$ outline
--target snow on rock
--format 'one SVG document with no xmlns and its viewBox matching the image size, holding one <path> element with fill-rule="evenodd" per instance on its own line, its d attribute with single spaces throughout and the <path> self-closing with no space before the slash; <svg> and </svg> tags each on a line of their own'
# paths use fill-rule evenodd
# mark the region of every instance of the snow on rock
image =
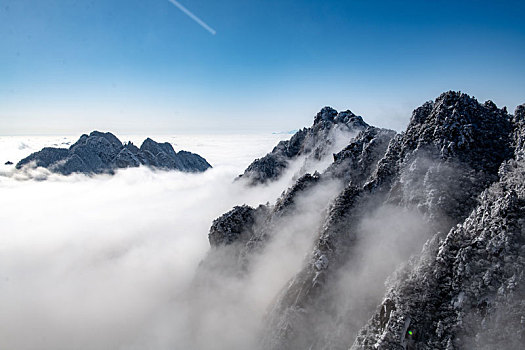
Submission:
<svg viewBox="0 0 525 350">
<path fill-rule="evenodd" d="M 513 116 L 490 101 L 482 103 L 464 93 L 449 91 L 415 110 L 406 131 L 400 134 L 368 125 L 350 112 L 338 112 L 327 107 L 317 114 L 312 127 L 298 132 L 288 141 L 279 143 L 271 153 L 251 164 L 243 175 L 255 184 L 278 179 L 291 161 L 300 155 L 319 156 L 328 148 L 331 128 L 342 127 L 358 131 L 333 157 L 333 163 L 320 173 L 303 176 L 272 205 L 263 205 L 258 208 L 235 208 L 220 219 L 226 226 L 219 230 L 215 221 L 209 234 L 225 244 L 221 245 L 209 239 L 216 252 L 235 246 L 235 262 L 228 267 L 240 272 L 269 243 L 269 238 L 279 234 L 279 227 L 302 208 L 294 206 L 297 195 L 318 189 L 328 181 L 339 182 L 341 188 L 324 213 L 313 248 L 293 278 L 284 285 L 270 307 L 261 336 L 261 347 L 267 349 L 450 349 L 497 349 L 499 344 L 510 344 L 509 349 L 525 348 L 523 321 L 525 316 L 525 227 L 525 105 L 519 106 Z M 425 224 L 413 237 L 415 249 L 404 251 L 388 246 L 379 251 L 382 255 L 397 254 L 402 266 L 382 264 L 382 256 L 367 256 L 362 220 L 381 207 L 398 208 L 393 213 L 415 212 Z M 387 287 L 377 281 L 370 282 L 366 263 L 381 266 L 379 271 Z M 387 227 L 377 246 L 391 241 L 398 232 Z M 344 280 L 351 271 L 355 279 Z"/>
<path fill-rule="evenodd" d="M 100 173 L 112 173 L 119 168 L 137 167 L 143 165 L 169 170 L 177 170 L 189 172 L 201 172 L 211 167 L 209 163 L 199 155 L 183 151 L 176 153 L 170 143 L 158 143 L 149 138 L 145 140 L 140 149 L 130 142 L 123 145 L 117 137 L 108 132 L 104 133 L 97 131 L 93 131 L 89 135 L 83 134 L 77 142 L 72 145 L 68 149 L 47 147 L 19 161 L 16 166 L 17 170 L 28 166 L 43 167 L 55 172 L 67 175 L 74 173 L 83 173 L 87 174 Z"/>
<path fill-rule="evenodd" d="M 304 163 L 316 161 L 320 161 L 331 154 L 337 146 L 337 142 L 334 142 L 334 133 L 340 133 L 347 134 L 349 140 L 354 135 L 368 127 L 361 117 L 355 115 L 349 111 L 338 112 L 330 107 L 325 107 L 314 117 L 314 124 L 309 128 L 304 128 L 295 133 L 290 140 L 282 141 L 269 153 L 265 156 L 252 162 L 240 177 L 247 180 L 250 184 L 254 185 L 271 181 L 277 180 L 289 166 L 289 162 L 297 159 L 300 157 L 305 157 Z M 298 175 L 302 175 L 307 171 L 303 171 Z"/>
</svg>

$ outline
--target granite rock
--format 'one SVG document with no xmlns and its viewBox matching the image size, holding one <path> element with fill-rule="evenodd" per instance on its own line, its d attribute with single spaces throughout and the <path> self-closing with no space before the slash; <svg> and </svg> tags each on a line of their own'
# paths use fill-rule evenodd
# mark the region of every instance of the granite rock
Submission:
<svg viewBox="0 0 525 350">
<path fill-rule="evenodd" d="M 60 174 L 67 175 L 74 173 L 94 174 L 105 173 L 112 173 L 119 168 L 137 167 L 143 165 L 168 170 L 176 170 L 188 172 L 201 172 L 211 167 L 209 163 L 199 155 L 184 151 L 175 152 L 170 143 L 158 143 L 149 138 L 145 140 L 140 148 L 135 147 L 131 142 L 124 144 L 114 135 L 108 132 L 104 133 L 97 131 L 93 131 L 89 135 L 83 134 L 69 149 L 47 147 L 26 157 L 17 163 L 16 168 L 20 169 L 25 166 L 43 167 Z"/>
</svg>

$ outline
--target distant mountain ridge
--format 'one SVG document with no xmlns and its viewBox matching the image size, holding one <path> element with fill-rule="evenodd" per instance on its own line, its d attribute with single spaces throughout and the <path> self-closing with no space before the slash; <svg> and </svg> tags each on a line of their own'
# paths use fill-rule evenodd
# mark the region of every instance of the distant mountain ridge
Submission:
<svg viewBox="0 0 525 350">
<path fill-rule="evenodd" d="M 92 131 L 89 135 L 83 134 L 76 143 L 67 148 L 44 147 L 41 151 L 33 153 L 16 164 L 17 169 L 33 164 L 38 167 L 43 167 L 60 174 L 67 175 L 74 173 L 94 174 L 103 173 L 113 173 L 116 169 L 123 168 L 137 167 L 141 165 L 168 170 L 177 170 L 187 172 L 202 172 L 212 166 L 200 155 L 184 151 L 175 152 L 171 144 L 167 142 L 159 144 L 148 137 L 139 148 L 130 142 L 123 144 L 116 136 L 109 132 Z"/>
</svg>

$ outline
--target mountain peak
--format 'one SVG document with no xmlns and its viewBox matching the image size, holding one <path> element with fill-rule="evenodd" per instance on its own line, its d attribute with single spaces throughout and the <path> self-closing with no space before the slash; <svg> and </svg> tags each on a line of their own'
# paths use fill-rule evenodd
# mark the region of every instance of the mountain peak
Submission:
<svg viewBox="0 0 525 350">
<path fill-rule="evenodd" d="M 149 138 L 144 141 L 140 149 L 131 143 L 123 144 L 116 136 L 109 132 L 92 131 L 89 135 L 84 134 L 68 149 L 47 147 L 24 158 L 16 166 L 17 170 L 26 166 L 39 166 L 64 175 L 75 173 L 93 174 L 100 173 L 112 173 L 119 168 L 137 167 L 142 165 L 171 170 L 178 170 L 190 172 L 200 172 L 212 167 L 209 163 L 199 155 L 183 151 L 176 153 L 170 143 L 158 143 Z"/>
<path fill-rule="evenodd" d="M 475 98 L 461 92 L 449 91 L 442 94 L 434 101 L 427 102 L 413 112 L 410 122 L 406 131 L 407 137 L 421 145 L 426 144 L 432 144 L 456 151 L 470 147 L 479 148 L 479 143 L 501 143 L 503 135 L 507 135 L 512 127 L 510 117 L 505 109 L 500 109 L 490 100 L 481 105 Z"/>
<path fill-rule="evenodd" d="M 317 124 L 323 121 L 333 122 L 335 117 L 337 116 L 337 111 L 331 107 L 327 106 L 324 106 L 316 115 L 314 119 L 314 124 Z"/>
</svg>

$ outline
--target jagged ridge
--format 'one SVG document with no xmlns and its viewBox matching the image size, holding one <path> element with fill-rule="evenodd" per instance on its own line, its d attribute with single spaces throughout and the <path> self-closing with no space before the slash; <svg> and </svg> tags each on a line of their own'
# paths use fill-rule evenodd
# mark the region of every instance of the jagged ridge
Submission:
<svg viewBox="0 0 525 350">
<path fill-rule="evenodd" d="M 47 147 L 26 157 L 17 163 L 16 168 L 20 169 L 24 166 L 33 164 L 38 167 L 43 167 L 55 172 L 67 175 L 74 173 L 90 174 L 95 173 L 113 173 L 115 169 L 120 168 L 137 167 L 141 165 L 165 169 L 193 172 L 201 172 L 211 167 L 209 163 L 199 155 L 184 151 L 175 152 L 170 143 L 157 143 L 148 137 L 139 148 L 130 142 L 124 144 L 114 135 L 108 132 L 104 133 L 97 131 L 93 131 L 89 135 L 83 134 L 75 144 L 71 145 L 68 149 Z"/>
<path fill-rule="evenodd" d="M 435 229 L 447 229 L 464 218 L 477 203 L 476 198 L 488 185 L 497 179 L 497 171 L 500 164 L 511 155 L 512 124 L 506 111 L 497 109 L 491 102 L 481 105 L 474 99 L 462 93 L 449 92 L 415 110 L 406 132 L 395 137 L 390 143 L 384 157 L 379 161 L 375 172 L 365 182 L 363 188 L 350 182 L 335 202 L 329 213 L 309 262 L 284 292 L 271 315 L 267 347 L 276 348 L 293 348 L 314 344 L 313 348 L 345 348 L 358 329 L 350 329 L 357 316 L 343 313 L 331 304 L 330 293 L 336 284 L 339 270 L 356 259 L 353 249 L 359 240 L 359 220 L 378 203 L 386 203 L 409 208 L 415 208 L 427 216 L 429 226 Z M 333 323 L 334 333 L 346 334 L 347 339 L 335 339 L 325 331 L 325 325 L 320 329 L 316 328 L 316 320 L 321 315 Z"/>
<path fill-rule="evenodd" d="M 525 237 L 524 233 L 525 201 L 525 164 L 523 160 L 525 108 L 522 104 L 517 108 L 512 122 L 514 126 L 513 142 L 514 158 L 503 162 L 500 167 L 499 180 L 481 194 L 479 204 L 462 223 L 445 235 L 438 234 L 428 242 L 419 258 L 412 261 L 410 266 L 398 272 L 379 310 L 361 331 L 351 349 L 424 349 L 429 348 L 452 349 L 521 349 L 525 347 L 525 332 L 523 328 L 525 317 L 525 279 Z"/>
<path fill-rule="evenodd" d="M 439 242 L 440 232 L 447 232 L 460 222 L 465 224 L 448 235 L 460 237 L 486 230 L 484 218 L 494 217 L 492 227 L 505 226 L 492 240 L 488 232 L 486 246 L 512 244 L 509 254 L 520 261 L 518 265 L 503 264 L 500 252 L 490 253 L 471 254 L 467 259 L 474 261 L 484 256 L 516 272 L 511 276 L 523 276 L 524 249 L 519 248 L 523 237 L 522 202 L 523 171 L 522 166 L 524 135 L 523 106 L 518 107 L 513 117 L 504 109 L 498 109 L 491 101 L 481 104 L 466 94 L 449 91 L 414 111 L 406 132 L 397 135 L 390 131 L 367 127 L 342 151 L 334 156 L 334 162 L 323 174 L 317 175 L 321 180 L 332 178 L 340 179 L 345 185 L 328 212 L 311 255 L 306 259 L 304 267 L 284 289 L 270 311 L 262 345 L 266 349 L 310 348 L 315 349 L 346 349 L 353 343 L 358 330 L 372 313 L 379 300 L 372 298 L 359 310 L 346 310 L 330 299 L 341 269 L 358 262 L 359 254 L 353 249 L 360 240 L 359 220 L 379 204 L 417 210 L 426 220 L 428 229 L 420 234 L 424 240 L 427 233 L 433 237 L 421 259 L 424 263 L 415 264 L 409 281 L 417 287 L 411 292 L 404 282 L 395 283 L 378 312 L 356 341 L 354 347 L 394 349 L 399 348 L 423 349 L 452 347 L 469 348 L 467 342 L 454 342 L 461 330 L 474 335 L 481 324 L 477 319 L 468 330 L 460 328 L 462 318 L 442 312 L 433 313 L 443 305 L 450 305 L 458 294 L 449 290 L 450 283 L 438 278 L 431 284 L 428 276 L 440 273 L 434 269 L 437 259 L 429 259 L 437 247 L 447 247 Z M 465 238 L 456 238 L 448 260 L 442 267 L 453 268 L 459 246 L 470 245 Z M 519 305 L 522 294 L 517 293 L 497 305 L 507 308 Z M 257 241 L 259 246 L 265 244 L 256 225 L 245 242 Z M 411 328 L 410 340 L 406 320 L 413 316 L 421 326 Z M 511 277 L 517 291 L 523 289 L 523 277 Z M 494 317 L 496 308 L 483 306 L 489 318 Z M 268 155 L 285 153 L 286 144 Z M 510 283 L 508 278 L 498 280 L 497 287 Z M 432 312 L 433 320 L 425 323 L 422 319 Z M 326 322 L 322 326 L 315 323 L 321 318 Z M 494 211 L 494 207 L 505 208 L 504 212 Z M 321 112 L 314 124 L 323 120 Z M 427 334 L 438 331 L 437 338 Z M 513 178 L 513 185 L 507 182 L 509 176 Z M 310 188 L 323 181 L 315 180 Z M 249 254 L 244 254 L 244 261 L 249 260 Z M 250 245 L 243 242 L 240 249 Z M 417 293 L 420 298 L 410 299 Z M 504 171 L 509 168 L 522 170 Z"/>
<path fill-rule="evenodd" d="M 265 156 L 252 162 L 240 177 L 247 180 L 252 185 L 275 180 L 279 178 L 287 167 L 290 161 L 295 159 L 300 156 L 304 156 L 308 159 L 319 160 L 329 154 L 331 145 L 333 141 L 333 134 L 338 131 L 350 133 L 356 133 L 367 128 L 368 124 L 363 121 L 362 117 L 354 115 L 350 110 L 339 112 L 329 107 L 325 107 L 314 117 L 314 124 L 309 128 L 304 128 L 293 135 L 290 140 L 282 141 L 269 153 Z"/>
</svg>

